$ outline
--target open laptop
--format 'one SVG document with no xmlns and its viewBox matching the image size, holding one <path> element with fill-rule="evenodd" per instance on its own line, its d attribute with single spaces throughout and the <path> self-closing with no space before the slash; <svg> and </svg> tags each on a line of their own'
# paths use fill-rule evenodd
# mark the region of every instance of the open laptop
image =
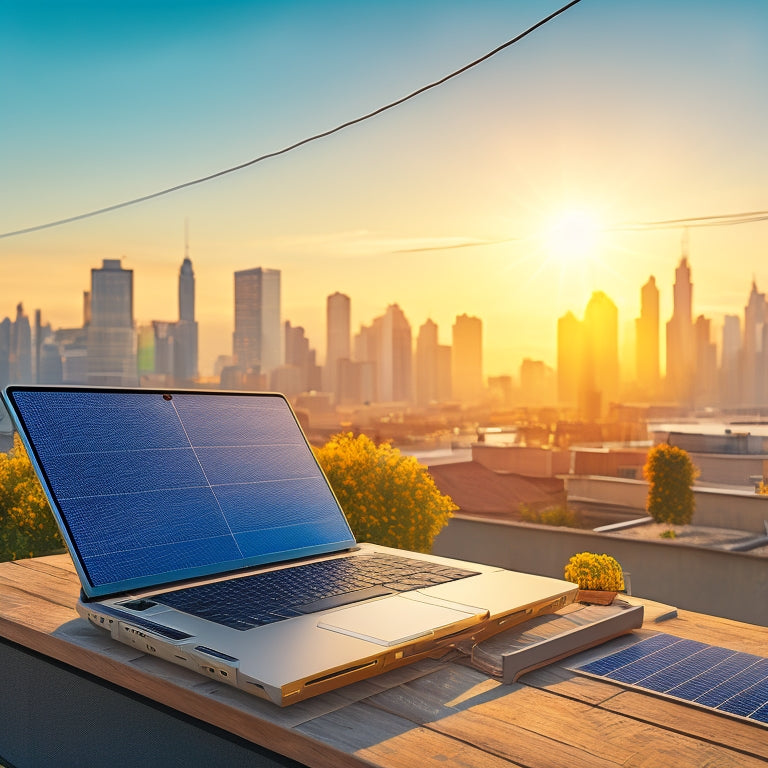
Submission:
<svg viewBox="0 0 768 768">
<path fill-rule="evenodd" d="M 458 643 L 482 639 L 535 615 L 556 610 L 573 600 L 578 588 L 569 582 L 357 542 L 287 400 L 280 394 L 106 388 L 9 386 L 3 396 L 42 483 L 82 584 L 78 614 L 116 639 L 146 652 L 284 706 L 427 656 L 439 657 Z"/>
</svg>

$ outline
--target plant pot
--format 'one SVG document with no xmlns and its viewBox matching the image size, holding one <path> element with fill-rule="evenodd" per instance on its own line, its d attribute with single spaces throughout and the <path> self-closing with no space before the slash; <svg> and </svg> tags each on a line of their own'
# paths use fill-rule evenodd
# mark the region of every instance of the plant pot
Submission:
<svg viewBox="0 0 768 768">
<path fill-rule="evenodd" d="M 598 605 L 610 605 L 617 594 L 617 591 L 592 590 L 582 590 L 580 589 L 577 596 L 577 601 L 583 603 Z"/>
</svg>

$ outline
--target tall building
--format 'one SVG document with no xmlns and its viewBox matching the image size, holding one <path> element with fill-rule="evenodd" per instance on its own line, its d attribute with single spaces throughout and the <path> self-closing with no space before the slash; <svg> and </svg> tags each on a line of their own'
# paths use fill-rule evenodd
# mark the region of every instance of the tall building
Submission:
<svg viewBox="0 0 768 768">
<path fill-rule="evenodd" d="M 283 333 L 280 317 L 281 312 L 280 271 L 273 269 L 256 268 L 235 272 L 235 327 L 233 337 L 233 352 L 236 364 L 244 371 L 268 374 L 283 363 L 282 341 Z"/>
<path fill-rule="evenodd" d="M 692 306 L 692 296 L 693 288 L 685 245 L 684 252 L 679 265 L 675 272 L 675 280 L 673 292 L 673 314 L 666 326 L 666 374 L 668 395 L 680 403 L 691 404 L 693 396 L 693 386 L 695 374 L 695 351 Z"/>
<path fill-rule="evenodd" d="M 324 389 L 333 395 L 335 402 L 339 403 L 338 370 L 340 360 L 351 360 L 351 304 L 349 296 L 337 292 L 327 297 L 326 306 L 326 360 L 324 370 Z"/>
<path fill-rule="evenodd" d="M 591 420 L 607 414 L 611 404 L 618 400 L 619 392 L 618 310 L 612 300 L 602 291 L 595 291 L 587 304 L 584 319 L 583 374 L 582 378 L 583 386 L 581 394 L 582 405 L 581 409 L 587 419 Z"/>
<path fill-rule="evenodd" d="M 715 405 L 719 400 L 719 394 L 717 368 L 717 348 L 711 337 L 711 320 L 701 315 L 696 320 L 694 326 L 695 350 L 695 361 L 694 398 L 695 405 L 701 407 Z"/>
<path fill-rule="evenodd" d="M 742 405 L 749 407 L 765 404 L 765 384 L 763 335 L 768 315 L 765 293 L 759 293 L 756 283 L 754 279 L 748 301 L 744 311 L 744 322 L 742 352 Z"/>
<path fill-rule="evenodd" d="M 87 378 L 89 385 L 134 386 L 138 383 L 137 362 L 137 344 L 133 313 L 133 271 L 123 269 L 119 260 L 104 259 L 101 269 L 91 269 L 91 287 L 89 305 L 90 320 L 87 336 Z"/>
<path fill-rule="evenodd" d="M 173 329 L 173 354 L 172 371 L 174 380 L 178 383 L 194 381 L 198 375 L 198 325 L 195 319 L 195 278 L 191 260 L 186 253 L 179 274 L 178 297 L 179 311 L 179 318 Z"/>
<path fill-rule="evenodd" d="M 284 324 L 285 342 L 285 364 L 271 371 L 270 387 L 287 395 L 294 395 L 319 390 L 321 386 L 321 369 L 316 363 L 316 352 L 310 346 L 303 327 L 292 326 L 287 320 Z"/>
<path fill-rule="evenodd" d="M 739 405 L 741 401 L 741 323 L 738 315 L 726 315 L 723 321 L 720 369 L 720 404 L 726 408 L 733 408 Z"/>
<path fill-rule="evenodd" d="M 584 331 L 582 322 L 569 310 L 567 313 L 558 319 L 557 330 L 557 380 L 558 400 L 561 405 L 575 407 L 579 402 L 579 393 L 582 388 Z"/>
<path fill-rule="evenodd" d="M 475 403 L 482 399 L 483 393 L 482 340 L 482 323 L 481 319 L 464 314 L 457 317 L 452 328 L 452 384 L 453 398 L 463 403 Z"/>
<path fill-rule="evenodd" d="M 520 397 L 522 404 L 532 406 L 552 405 L 556 399 L 555 372 L 543 362 L 525 358 L 520 367 Z"/>
<path fill-rule="evenodd" d="M 0 323 L 0 389 L 11 383 L 10 372 L 11 328 L 12 324 L 9 318 L 5 317 Z"/>
<path fill-rule="evenodd" d="M 438 326 L 429 318 L 419 329 L 416 345 L 416 402 L 419 406 L 424 407 L 438 400 Z"/>
<path fill-rule="evenodd" d="M 412 398 L 412 334 L 410 324 L 399 306 L 395 304 L 388 307 L 383 317 L 375 319 L 374 323 L 380 326 L 378 365 L 379 397 L 382 402 L 410 402 Z"/>
<path fill-rule="evenodd" d="M 361 326 L 360 331 L 354 338 L 354 358 L 356 363 L 365 364 L 355 367 L 355 373 L 345 368 L 345 377 L 356 376 L 362 402 L 411 402 L 413 395 L 412 379 L 413 359 L 411 326 L 398 304 L 389 305 L 384 315 L 374 319 L 370 326 Z M 349 391 L 351 386 L 347 383 L 344 388 Z"/>
<path fill-rule="evenodd" d="M 31 323 L 24 311 L 22 303 L 18 303 L 16 310 L 16 317 L 11 327 L 10 350 L 10 378 L 13 383 L 33 383 L 32 358 L 33 360 Z"/>
<path fill-rule="evenodd" d="M 660 328 L 659 321 L 659 291 L 656 285 L 655 277 L 651 276 L 648 281 L 641 289 L 641 313 L 639 318 L 635 320 L 636 338 L 636 362 L 637 382 L 641 392 L 645 397 L 654 398 L 658 394 L 660 379 L 659 335 Z"/>
</svg>

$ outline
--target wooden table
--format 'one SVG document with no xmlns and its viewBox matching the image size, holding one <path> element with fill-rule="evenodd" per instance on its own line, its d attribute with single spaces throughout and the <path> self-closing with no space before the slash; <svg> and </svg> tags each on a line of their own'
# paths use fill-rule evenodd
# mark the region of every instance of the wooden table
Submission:
<svg viewBox="0 0 768 768">
<path fill-rule="evenodd" d="M 506 686 L 456 659 L 424 661 L 283 709 L 121 645 L 77 617 L 74 608 L 80 586 L 67 554 L 0 564 L 0 758 L 18 768 L 43 765 L 244 766 L 306 765 L 311 766 L 419 766 L 526 766 L 548 768 L 583 766 L 764 766 L 768 758 L 768 728 L 575 674 L 568 659 L 523 676 L 518 683 Z M 677 617 L 655 625 L 650 604 L 641 635 L 659 631 L 766 656 L 768 633 L 766 628 L 680 611 Z"/>
</svg>

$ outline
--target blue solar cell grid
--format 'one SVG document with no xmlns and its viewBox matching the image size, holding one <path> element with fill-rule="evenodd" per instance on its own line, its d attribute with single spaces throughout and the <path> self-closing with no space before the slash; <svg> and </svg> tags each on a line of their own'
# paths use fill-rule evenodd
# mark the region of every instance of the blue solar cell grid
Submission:
<svg viewBox="0 0 768 768">
<path fill-rule="evenodd" d="M 96 587 L 159 577 L 159 581 L 211 571 L 220 562 L 227 569 L 278 558 L 283 553 L 300 554 L 306 550 L 327 551 L 334 546 L 353 543 L 352 533 L 285 400 L 281 396 L 204 393 L 121 392 L 19 389 L 12 394 L 54 500 L 88 579 Z"/>
<path fill-rule="evenodd" d="M 609 655 L 577 668 L 577 671 L 672 697 L 704 707 L 750 719 L 768 725 L 768 658 L 684 639 L 660 633 Z"/>
</svg>

